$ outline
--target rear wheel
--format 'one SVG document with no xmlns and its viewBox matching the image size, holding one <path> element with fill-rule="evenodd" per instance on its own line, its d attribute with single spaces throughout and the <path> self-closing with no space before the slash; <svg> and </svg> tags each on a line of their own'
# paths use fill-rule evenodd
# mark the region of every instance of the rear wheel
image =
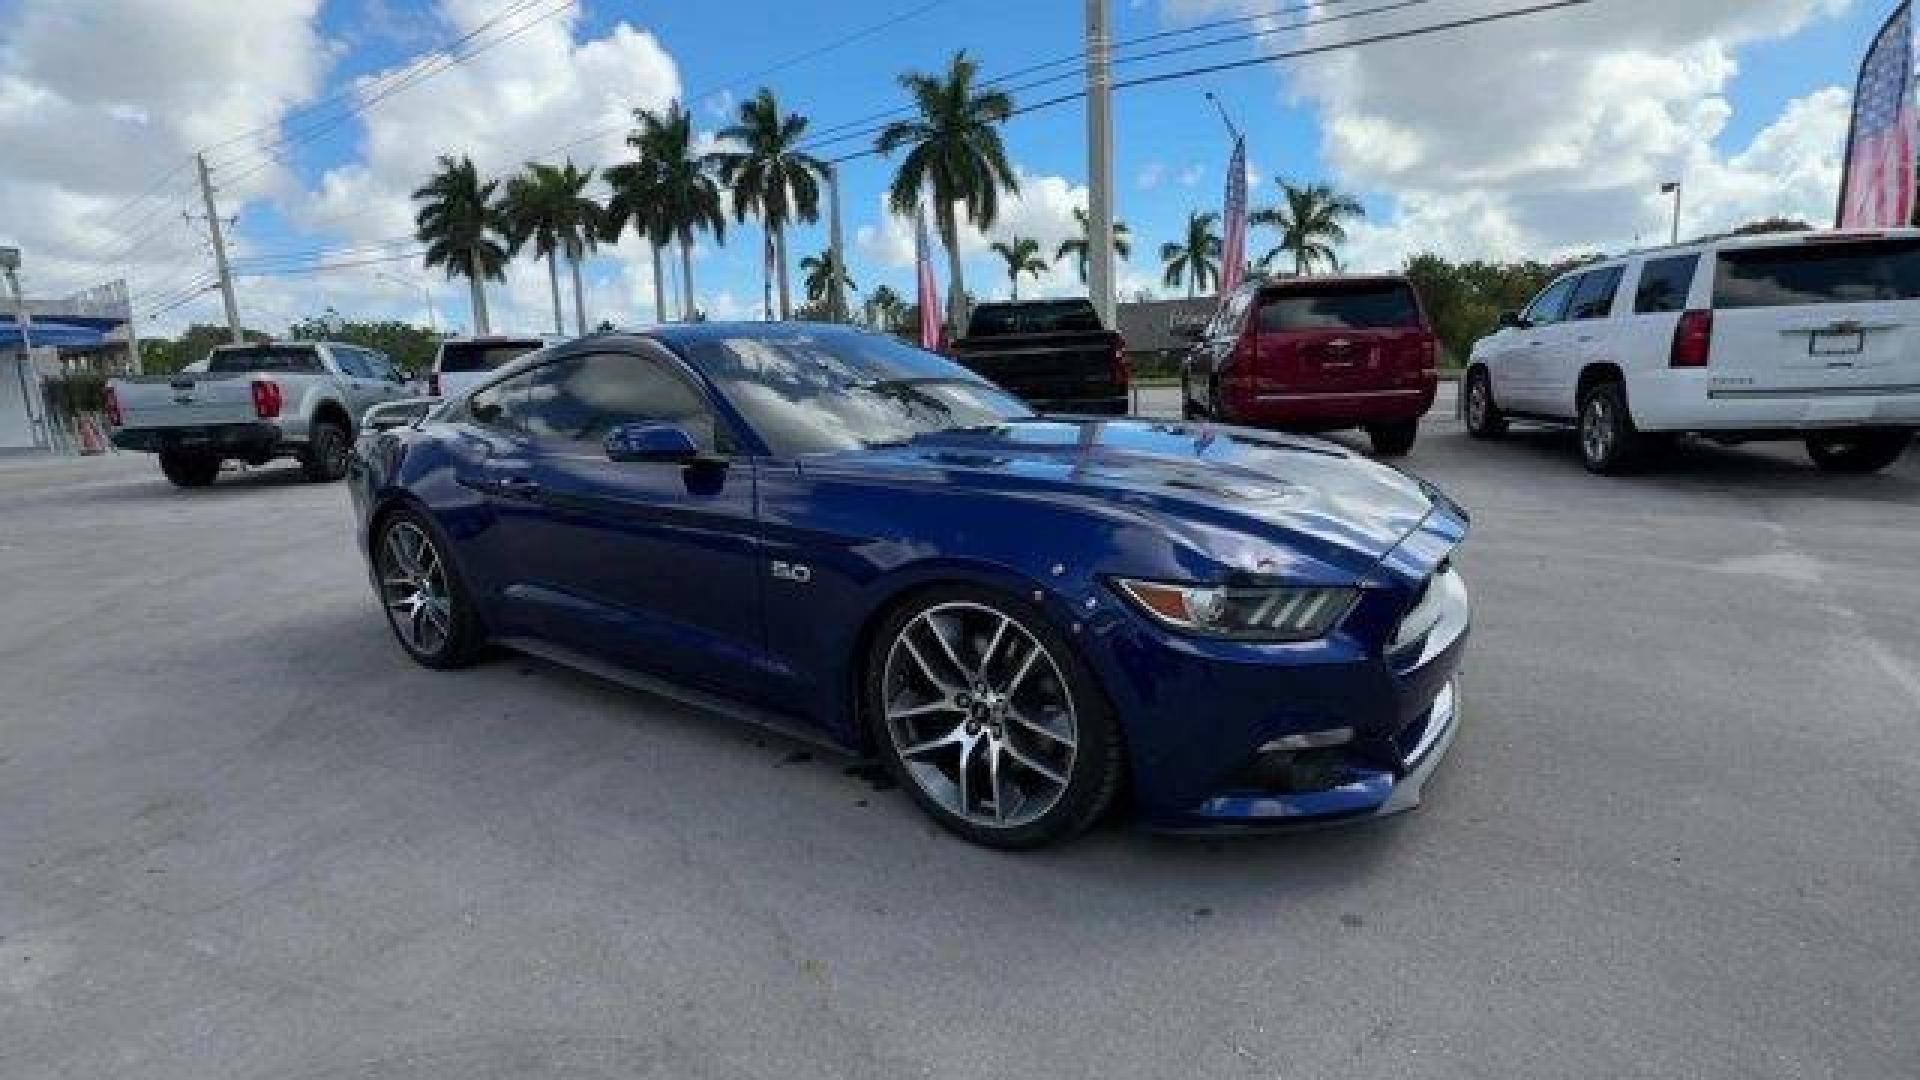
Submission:
<svg viewBox="0 0 1920 1080">
<path fill-rule="evenodd" d="M 1627 471 L 1637 464 L 1643 449 L 1642 440 L 1632 420 L 1623 388 L 1618 382 L 1603 382 L 1591 386 L 1581 396 L 1579 417 L 1579 439 L 1583 463 L 1589 471 L 1599 474 L 1617 474 Z"/>
<path fill-rule="evenodd" d="M 1842 474 L 1866 474 L 1880 471 L 1897 461 L 1913 441 L 1915 432 L 1905 429 L 1864 429 L 1851 431 L 1826 433 L 1809 436 L 1805 441 L 1807 453 L 1817 467 L 1824 471 Z"/>
<path fill-rule="evenodd" d="M 1389 423 L 1367 425 L 1367 430 L 1376 455 L 1384 457 L 1403 456 L 1410 452 L 1417 438 L 1418 420 L 1407 420 Z"/>
<path fill-rule="evenodd" d="M 308 480 L 316 482 L 330 482 L 342 479 L 347 473 L 349 447 L 348 434 L 340 425 L 327 421 L 318 421 L 312 426 L 308 447 L 300 453 L 299 458 L 303 473 Z"/>
<path fill-rule="evenodd" d="M 1200 410 L 1195 406 L 1191 396 L 1191 389 L 1184 372 L 1180 384 L 1181 406 L 1181 415 L 1184 420 L 1196 420 L 1201 418 Z"/>
<path fill-rule="evenodd" d="M 1484 368 L 1474 367 L 1468 372 L 1465 388 L 1465 417 L 1467 430 L 1472 437 L 1482 439 L 1497 438 L 1507 431 L 1507 420 L 1495 405 L 1488 375 Z"/>
<path fill-rule="evenodd" d="M 165 477 L 178 487 L 193 488 L 209 486 L 216 481 L 222 460 L 217 456 L 201 452 L 177 450 L 163 450 L 158 454 L 160 467 Z"/>
<path fill-rule="evenodd" d="M 880 627 L 866 665 L 865 697 L 877 744 L 889 767 L 917 803 L 942 826 L 975 843 L 1002 849 L 1029 849 L 1068 839 L 1090 826 L 1113 801 L 1122 773 L 1119 736 L 1103 692 L 1063 637 L 1031 605 L 990 590 L 958 585 L 931 589 L 894 611 Z"/>
<path fill-rule="evenodd" d="M 442 670 L 467 665 L 476 657 L 484 634 L 470 596 L 447 558 L 438 531 L 414 510 L 399 510 L 383 521 L 373 547 L 377 590 L 389 625 L 403 648 L 417 663 Z"/>
</svg>

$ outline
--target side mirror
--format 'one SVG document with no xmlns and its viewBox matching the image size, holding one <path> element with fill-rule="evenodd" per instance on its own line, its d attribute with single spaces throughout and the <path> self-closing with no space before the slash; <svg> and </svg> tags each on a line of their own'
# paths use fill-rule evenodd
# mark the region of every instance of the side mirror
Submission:
<svg viewBox="0 0 1920 1080">
<path fill-rule="evenodd" d="M 616 426 L 606 434 L 603 444 L 608 459 L 618 462 L 685 462 L 697 458 L 700 452 L 693 439 L 685 430 L 675 425 L 661 424 L 630 423 Z"/>
<path fill-rule="evenodd" d="M 362 419 L 362 429 L 378 432 L 418 424 L 440 400 L 433 398 L 411 398 L 378 404 L 368 409 Z"/>
<path fill-rule="evenodd" d="M 1528 322 L 1519 311 L 1506 310 L 1500 313 L 1498 317 L 1498 326 L 1502 329 L 1523 329 L 1528 327 Z"/>
<path fill-rule="evenodd" d="M 1196 320 L 1182 319 L 1171 322 L 1169 328 L 1170 332 L 1175 338 L 1190 342 L 1199 342 L 1204 338 L 1205 324 Z"/>
</svg>

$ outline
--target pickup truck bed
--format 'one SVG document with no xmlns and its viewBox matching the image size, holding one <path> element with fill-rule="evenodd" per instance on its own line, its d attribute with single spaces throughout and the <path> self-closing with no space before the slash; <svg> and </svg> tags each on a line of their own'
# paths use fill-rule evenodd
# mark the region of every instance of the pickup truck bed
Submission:
<svg viewBox="0 0 1920 1080">
<path fill-rule="evenodd" d="M 1129 411 L 1129 375 L 1121 336 L 1101 326 L 1089 300 L 1081 299 L 982 304 L 972 315 L 966 336 L 954 342 L 949 350 L 955 360 L 1045 412 L 1122 415 Z"/>
</svg>

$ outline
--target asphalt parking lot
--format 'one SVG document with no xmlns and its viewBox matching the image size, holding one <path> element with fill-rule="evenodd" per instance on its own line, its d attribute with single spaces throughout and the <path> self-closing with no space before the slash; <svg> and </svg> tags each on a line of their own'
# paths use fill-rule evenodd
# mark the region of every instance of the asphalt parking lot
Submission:
<svg viewBox="0 0 1920 1080">
<path fill-rule="evenodd" d="M 388 637 L 350 539 L 344 488 L 308 485 L 284 467 L 227 475 L 211 491 L 175 491 L 147 458 L 0 462 L 0 1073 L 7 1077 L 1059 1077 L 1896 1077 L 1920 1063 L 1920 826 L 1920 451 L 1880 477 L 1818 475 L 1795 447 L 1692 450 L 1655 475 L 1609 480 L 1584 474 L 1568 436 L 1530 432 L 1484 447 L 1437 418 L 1408 462 L 1475 512 L 1464 564 L 1478 601 L 1464 731 L 1419 812 L 1375 825 L 1256 840 L 1176 840 L 1113 824 L 1065 849 L 1015 857 L 968 847 L 933 828 L 901 794 L 780 738 L 511 655 L 451 675 L 415 668 Z"/>
</svg>

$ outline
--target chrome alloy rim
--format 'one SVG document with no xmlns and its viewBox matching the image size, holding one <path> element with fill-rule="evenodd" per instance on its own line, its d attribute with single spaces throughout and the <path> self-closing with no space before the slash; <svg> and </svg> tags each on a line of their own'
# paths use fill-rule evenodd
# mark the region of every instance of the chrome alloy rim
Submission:
<svg viewBox="0 0 1920 1080">
<path fill-rule="evenodd" d="M 1582 420 L 1581 435 L 1583 448 L 1590 461 L 1605 461 L 1611 448 L 1613 436 L 1611 406 L 1604 397 L 1596 396 L 1589 401 Z"/>
<path fill-rule="evenodd" d="M 388 530 L 382 545 L 379 571 L 381 595 L 390 620 L 409 646 L 419 653 L 431 655 L 443 648 L 451 635 L 451 604 L 444 568 L 436 549 L 423 530 L 410 521 L 401 521 Z"/>
<path fill-rule="evenodd" d="M 1065 792 L 1074 762 L 1077 734 L 1076 711 L 1060 665 L 1038 638 L 1017 620 L 983 603 L 954 602 L 938 605 L 920 613 L 900 630 L 886 656 L 882 691 L 888 735 L 915 784 L 940 806 L 970 823 L 988 828 L 1012 828 L 1031 823 L 1053 808 Z"/>
<path fill-rule="evenodd" d="M 1484 377 L 1475 377 L 1470 384 L 1468 401 L 1469 419 L 1471 424 L 1476 427 L 1482 426 L 1485 422 L 1487 410 L 1487 391 Z"/>
</svg>

